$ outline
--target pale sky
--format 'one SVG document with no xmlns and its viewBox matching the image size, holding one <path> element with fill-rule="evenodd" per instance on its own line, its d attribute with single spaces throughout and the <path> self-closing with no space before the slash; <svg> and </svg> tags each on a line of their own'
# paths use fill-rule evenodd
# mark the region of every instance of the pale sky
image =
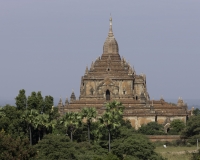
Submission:
<svg viewBox="0 0 200 160">
<path fill-rule="evenodd" d="M 83 1 L 71 0 L 61 0 L 57 1 L 53 0 L 0 0 L 0 88 L 0 101 L 5 100 L 14 100 L 20 89 L 25 89 L 28 96 L 33 91 L 41 91 L 43 96 L 50 95 L 57 99 L 61 96 L 64 100 L 67 95 L 69 99 L 73 88 L 77 98 L 79 97 L 81 76 L 83 76 L 87 65 L 90 67 L 92 61 L 102 54 L 103 50 L 103 45 L 108 33 L 110 12 L 112 14 L 113 22 L 113 31 L 119 46 L 119 51 L 120 55 L 126 58 L 135 69 L 137 74 L 146 73 L 147 81 L 147 88 L 151 98 L 158 99 L 163 95 L 164 99 L 178 99 L 179 96 L 185 99 L 199 99 L 200 81 L 200 0 L 168 0 L 162 1 L 158 0 L 144 1 L 127 0 L 123 1 L 119 0 L 101 1 L 87 0 Z"/>
</svg>

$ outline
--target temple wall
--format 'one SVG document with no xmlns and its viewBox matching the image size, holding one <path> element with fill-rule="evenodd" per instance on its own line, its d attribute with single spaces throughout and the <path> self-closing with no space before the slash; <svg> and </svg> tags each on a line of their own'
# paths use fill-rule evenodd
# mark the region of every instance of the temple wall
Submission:
<svg viewBox="0 0 200 160">
<path fill-rule="evenodd" d="M 177 141 L 175 140 L 181 140 L 181 139 L 180 135 L 147 135 L 148 139 L 152 142 L 160 141 L 164 142 L 168 141 L 167 142 Z"/>
<path fill-rule="evenodd" d="M 157 116 L 157 123 L 160 124 L 164 124 L 166 120 L 166 116 Z"/>
<path fill-rule="evenodd" d="M 173 116 L 159 116 L 158 114 L 157 118 L 157 122 L 160 124 L 164 124 L 166 122 L 167 118 L 170 122 L 176 119 L 178 119 L 184 122 L 185 124 L 186 122 L 186 116 L 175 116 L 177 115 Z"/>
<path fill-rule="evenodd" d="M 133 81 L 131 80 L 113 80 L 112 83 L 107 82 L 103 80 L 99 81 L 100 80 L 86 80 L 82 83 L 84 83 L 84 86 L 82 86 L 85 91 L 85 95 L 87 96 L 98 95 L 103 95 L 105 98 L 105 93 L 107 89 L 110 91 L 111 95 L 111 97 L 117 96 L 122 97 L 125 95 L 131 95 L 133 94 Z M 93 94 L 92 92 L 93 89 Z M 125 90 L 125 94 L 124 93 Z"/>
<path fill-rule="evenodd" d="M 142 124 L 146 124 L 150 122 L 155 122 L 155 116 L 132 116 L 128 117 L 125 117 L 125 119 L 129 119 L 131 123 L 132 127 L 134 127 L 136 129 L 140 128 Z"/>
<path fill-rule="evenodd" d="M 136 129 L 140 128 L 143 124 L 146 124 L 150 122 L 155 122 L 156 120 L 156 116 L 143 116 L 137 115 L 139 116 L 127 116 L 124 118 L 130 120 L 130 122 L 133 128 L 134 127 Z M 186 117 L 184 116 L 169 116 L 171 117 L 165 116 L 157 116 L 157 121 L 159 124 L 163 124 L 166 123 L 166 122 L 169 117 L 170 122 L 176 119 L 178 119 L 184 122 L 185 124 L 186 122 Z"/>
<path fill-rule="evenodd" d="M 170 121 L 172 121 L 176 119 L 178 119 L 184 122 L 185 124 L 186 122 L 186 116 L 172 116 L 174 117 L 170 117 Z"/>
<path fill-rule="evenodd" d="M 125 91 L 125 94 L 130 94 L 128 95 L 132 94 L 132 81 L 130 80 L 124 80 L 120 81 L 119 89 L 119 93 L 120 95 L 124 95 L 123 91 Z"/>
</svg>

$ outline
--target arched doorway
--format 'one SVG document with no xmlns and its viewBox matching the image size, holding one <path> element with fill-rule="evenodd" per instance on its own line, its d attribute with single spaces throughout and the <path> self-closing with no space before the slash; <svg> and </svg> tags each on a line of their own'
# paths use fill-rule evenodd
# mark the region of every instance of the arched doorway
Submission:
<svg viewBox="0 0 200 160">
<path fill-rule="evenodd" d="M 106 90 L 106 100 L 110 100 L 110 91 L 108 90 Z"/>
</svg>

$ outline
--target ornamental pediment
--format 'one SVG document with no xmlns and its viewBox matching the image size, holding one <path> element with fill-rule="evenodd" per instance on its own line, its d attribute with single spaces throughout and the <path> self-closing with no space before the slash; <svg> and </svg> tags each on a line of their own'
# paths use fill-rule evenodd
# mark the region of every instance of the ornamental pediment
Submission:
<svg viewBox="0 0 200 160">
<path fill-rule="evenodd" d="M 112 80 L 110 78 L 106 77 L 103 81 L 103 86 L 114 85 Z"/>
</svg>

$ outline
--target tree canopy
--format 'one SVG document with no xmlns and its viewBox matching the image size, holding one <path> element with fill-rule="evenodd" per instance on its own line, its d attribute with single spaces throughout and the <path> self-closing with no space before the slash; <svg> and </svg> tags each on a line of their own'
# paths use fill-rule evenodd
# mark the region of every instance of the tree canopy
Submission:
<svg viewBox="0 0 200 160">
<path fill-rule="evenodd" d="M 165 134 L 164 131 L 163 125 L 159 124 L 156 122 L 149 122 L 149 123 L 142 125 L 138 130 L 138 132 L 146 135 L 161 135 Z"/>
<path fill-rule="evenodd" d="M 104 105 L 104 113 L 97 116 L 97 112 L 95 108 L 85 108 L 79 112 L 68 112 L 61 116 L 59 115 L 57 107 L 53 107 L 53 97 L 49 95 L 44 97 L 41 92 L 33 92 L 28 96 L 25 95 L 25 90 L 21 89 L 16 99 L 16 107 L 8 105 L 0 108 L 0 130 L 4 130 L 0 134 L 0 155 L 8 159 L 13 159 L 13 156 L 18 157 L 15 159 L 55 159 L 96 160 L 100 160 L 143 159 L 163 159 L 155 153 L 153 144 L 143 135 L 138 133 L 131 125 L 129 121 L 123 119 L 124 106 L 119 102 L 115 101 L 109 102 Z"/>
<path fill-rule="evenodd" d="M 200 139 L 200 115 L 196 115 L 198 116 L 191 116 L 189 120 L 188 121 L 186 126 L 182 132 L 182 136 L 185 138 L 188 138 L 190 143 L 194 144 L 196 143 L 196 139 Z"/>
</svg>

